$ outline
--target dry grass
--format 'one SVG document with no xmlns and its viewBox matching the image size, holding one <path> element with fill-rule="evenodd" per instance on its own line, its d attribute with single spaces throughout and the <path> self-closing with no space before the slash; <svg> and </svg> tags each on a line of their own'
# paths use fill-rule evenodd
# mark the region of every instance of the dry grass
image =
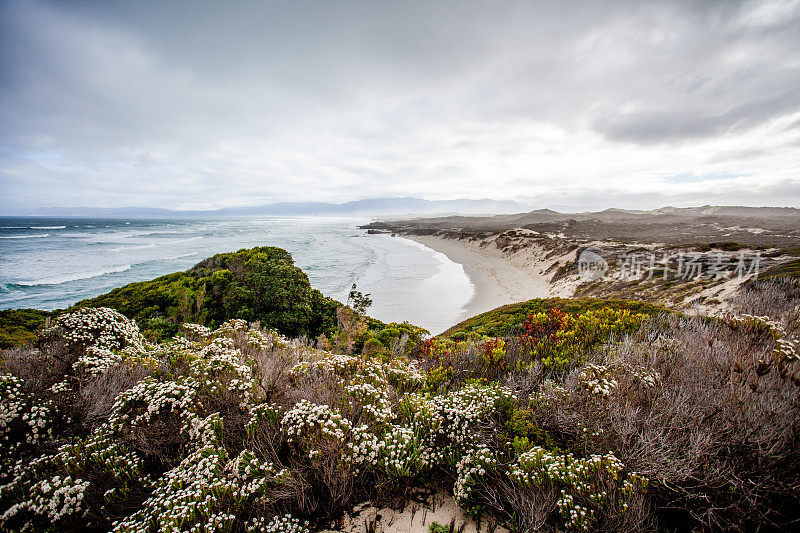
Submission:
<svg viewBox="0 0 800 533">
<path fill-rule="evenodd" d="M 800 332 L 800 279 L 779 279 L 765 282 L 750 283 L 744 286 L 732 303 L 733 312 L 767 317 L 780 321 L 789 332 L 796 334 Z"/>
</svg>

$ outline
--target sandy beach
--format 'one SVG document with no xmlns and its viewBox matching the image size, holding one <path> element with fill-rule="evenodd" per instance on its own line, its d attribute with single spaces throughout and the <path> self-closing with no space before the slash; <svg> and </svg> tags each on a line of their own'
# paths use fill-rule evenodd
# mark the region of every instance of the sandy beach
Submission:
<svg viewBox="0 0 800 533">
<path fill-rule="evenodd" d="M 462 265 L 475 290 L 473 297 L 467 304 L 462 320 L 507 304 L 551 296 L 562 290 L 552 287 L 542 267 L 547 265 L 536 262 L 535 254 L 527 254 L 531 261 L 526 261 L 512 254 L 506 254 L 490 244 L 481 246 L 477 243 L 431 236 L 404 235 L 400 238 L 410 239 L 445 255 L 454 262 Z"/>
<path fill-rule="evenodd" d="M 533 244 L 517 249 L 505 247 L 506 241 L 501 241 L 497 235 L 477 240 L 460 239 L 431 236 L 403 235 L 402 238 L 410 239 L 445 255 L 452 261 L 461 265 L 473 285 L 474 294 L 465 307 L 462 320 L 507 304 L 525 301 L 535 298 L 559 297 L 566 298 L 574 297 L 581 282 L 576 274 L 554 276 L 555 270 L 576 260 L 574 247 L 561 249 Z M 673 296 L 663 293 L 651 295 L 652 300 L 672 307 L 708 314 L 723 312 L 728 307 L 728 299 L 735 295 L 739 287 L 748 277 L 710 284 L 688 293 Z M 604 288 L 615 288 L 613 274 Z M 623 298 L 640 298 L 628 293 Z M 593 242 L 596 247 L 609 243 Z M 641 248 L 645 246 L 657 247 L 659 245 L 637 245 Z"/>
</svg>

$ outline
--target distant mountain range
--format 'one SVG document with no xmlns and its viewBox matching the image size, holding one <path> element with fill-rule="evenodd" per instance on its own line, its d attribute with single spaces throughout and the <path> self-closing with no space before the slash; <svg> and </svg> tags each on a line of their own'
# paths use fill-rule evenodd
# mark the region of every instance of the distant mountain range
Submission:
<svg viewBox="0 0 800 533">
<path fill-rule="evenodd" d="M 513 221 L 517 225 L 565 220 L 595 220 L 606 221 L 638 219 L 649 222 L 667 221 L 674 218 L 694 217 L 794 218 L 800 216 L 800 209 L 784 207 L 705 206 L 680 208 L 668 206 L 652 210 L 640 210 L 611 208 L 595 212 L 566 213 L 545 209 L 530 210 L 530 206 L 511 200 L 473 199 L 459 199 L 434 201 L 411 197 L 394 197 L 351 201 L 343 203 L 301 202 L 284 202 L 258 206 L 236 207 L 211 210 L 179 210 L 144 207 L 99 208 L 95 207 L 55 207 L 21 210 L 8 216 L 30 216 L 112 218 L 166 218 L 260 216 L 366 216 L 397 219 L 424 216 L 436 216 L 440 222 L 451 223 L 458 221 L 482 225 L 487 224 L 504 226 Z M 462 218 L 476 215 L 490 218 Z"/>
<path fill-rule="evenodd" d="M 279 216 L 370 216 L 393 217 L 414 215 L 481 214 L 499 214 L 522 213 L 528 210 L 527 206 L 514 201 L 485 199 L 461 199 L 434 201 L 410 197 L 397 197 L 359 200 L 342 203 L 304 202 L 285 202 L 259 206 L 226 208 L 214 210 L 177 210 L 142 207 L 101 208 L 93 207 L 56 207 L 22 210 L 15 214 L 24 216 L 124 217 L 144 218 L 179 217 Z"/>
</svg>

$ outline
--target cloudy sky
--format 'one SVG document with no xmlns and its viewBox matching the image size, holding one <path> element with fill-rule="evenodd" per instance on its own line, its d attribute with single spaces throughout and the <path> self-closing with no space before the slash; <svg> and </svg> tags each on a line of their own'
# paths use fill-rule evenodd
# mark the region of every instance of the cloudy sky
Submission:
<svg viewBox="0 0 800 533">
<path fill-rule="evenodd" d="M 726 2 L 339 2 L 53 2 L 0 0 L 0 214 L 41 206 L 148 206 L 187 209 L 263 204 L 278 201 L 338 201 L 404 195 L 433 199 L 470 198 L 518 199 L 537 207 L 572 209 L 717 204 L 800 206 L 800 1 Z"/>
</svg>

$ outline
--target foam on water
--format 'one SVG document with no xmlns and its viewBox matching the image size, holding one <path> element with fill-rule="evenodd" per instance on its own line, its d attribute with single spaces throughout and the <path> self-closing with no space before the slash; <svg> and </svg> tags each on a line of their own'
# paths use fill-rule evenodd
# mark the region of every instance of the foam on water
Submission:
<svg viewBox="0 0 800 533">
<path fill-rule="evenodd" d="M 0 239 L 22 239 L 39 238 L 43 238 L 48 237 L 51 235 L 46 233 L 47 234 L 27 235 L 16 235 L 4 236 L 0 236 Z"/>
<path fill-rule="evenodd" d="M 265 245 L 279 246 L 291 252 L 296 264 L 308 274 L 313 286 L 328 296 L 344 302 L 353 282 L 362 293 L 370 293 L 373 301 L 369 314 L 384 321 L 410 321 L 437 334 L 464 317 L 464 308 L 472 294 L 472 286 L 462 267 L 441 254 L 412 241 L 383 235 L 368 235 L 357 227 L 369 220 L 350 218 L 252 218 L 177 220 L 122 220 L 33 218 L 0 218 L 0 298 L 0 308 L 28 307 L 44 309 L 64 308 L 81 299 L 93 297 L 130 282 L 147 280 L 172 272 L 186 270 L 203 258 L 218 253 Z M 35 232 L 45 229 L 70 229 L 46 234 Z"/>
<path fill-rule="evenodd" d="M 89 279 L 106 275 L 130 270 L 131 266 L 130 264 L 87 272 L 78 273 L 61 277 L 47 278 L 30 281 L 18 281 L 14 283 L 10 283 L 7 285 L 13 285 L 33 287 L 41 285 L 57 285 L 85 279 Z"/>
</svg>

